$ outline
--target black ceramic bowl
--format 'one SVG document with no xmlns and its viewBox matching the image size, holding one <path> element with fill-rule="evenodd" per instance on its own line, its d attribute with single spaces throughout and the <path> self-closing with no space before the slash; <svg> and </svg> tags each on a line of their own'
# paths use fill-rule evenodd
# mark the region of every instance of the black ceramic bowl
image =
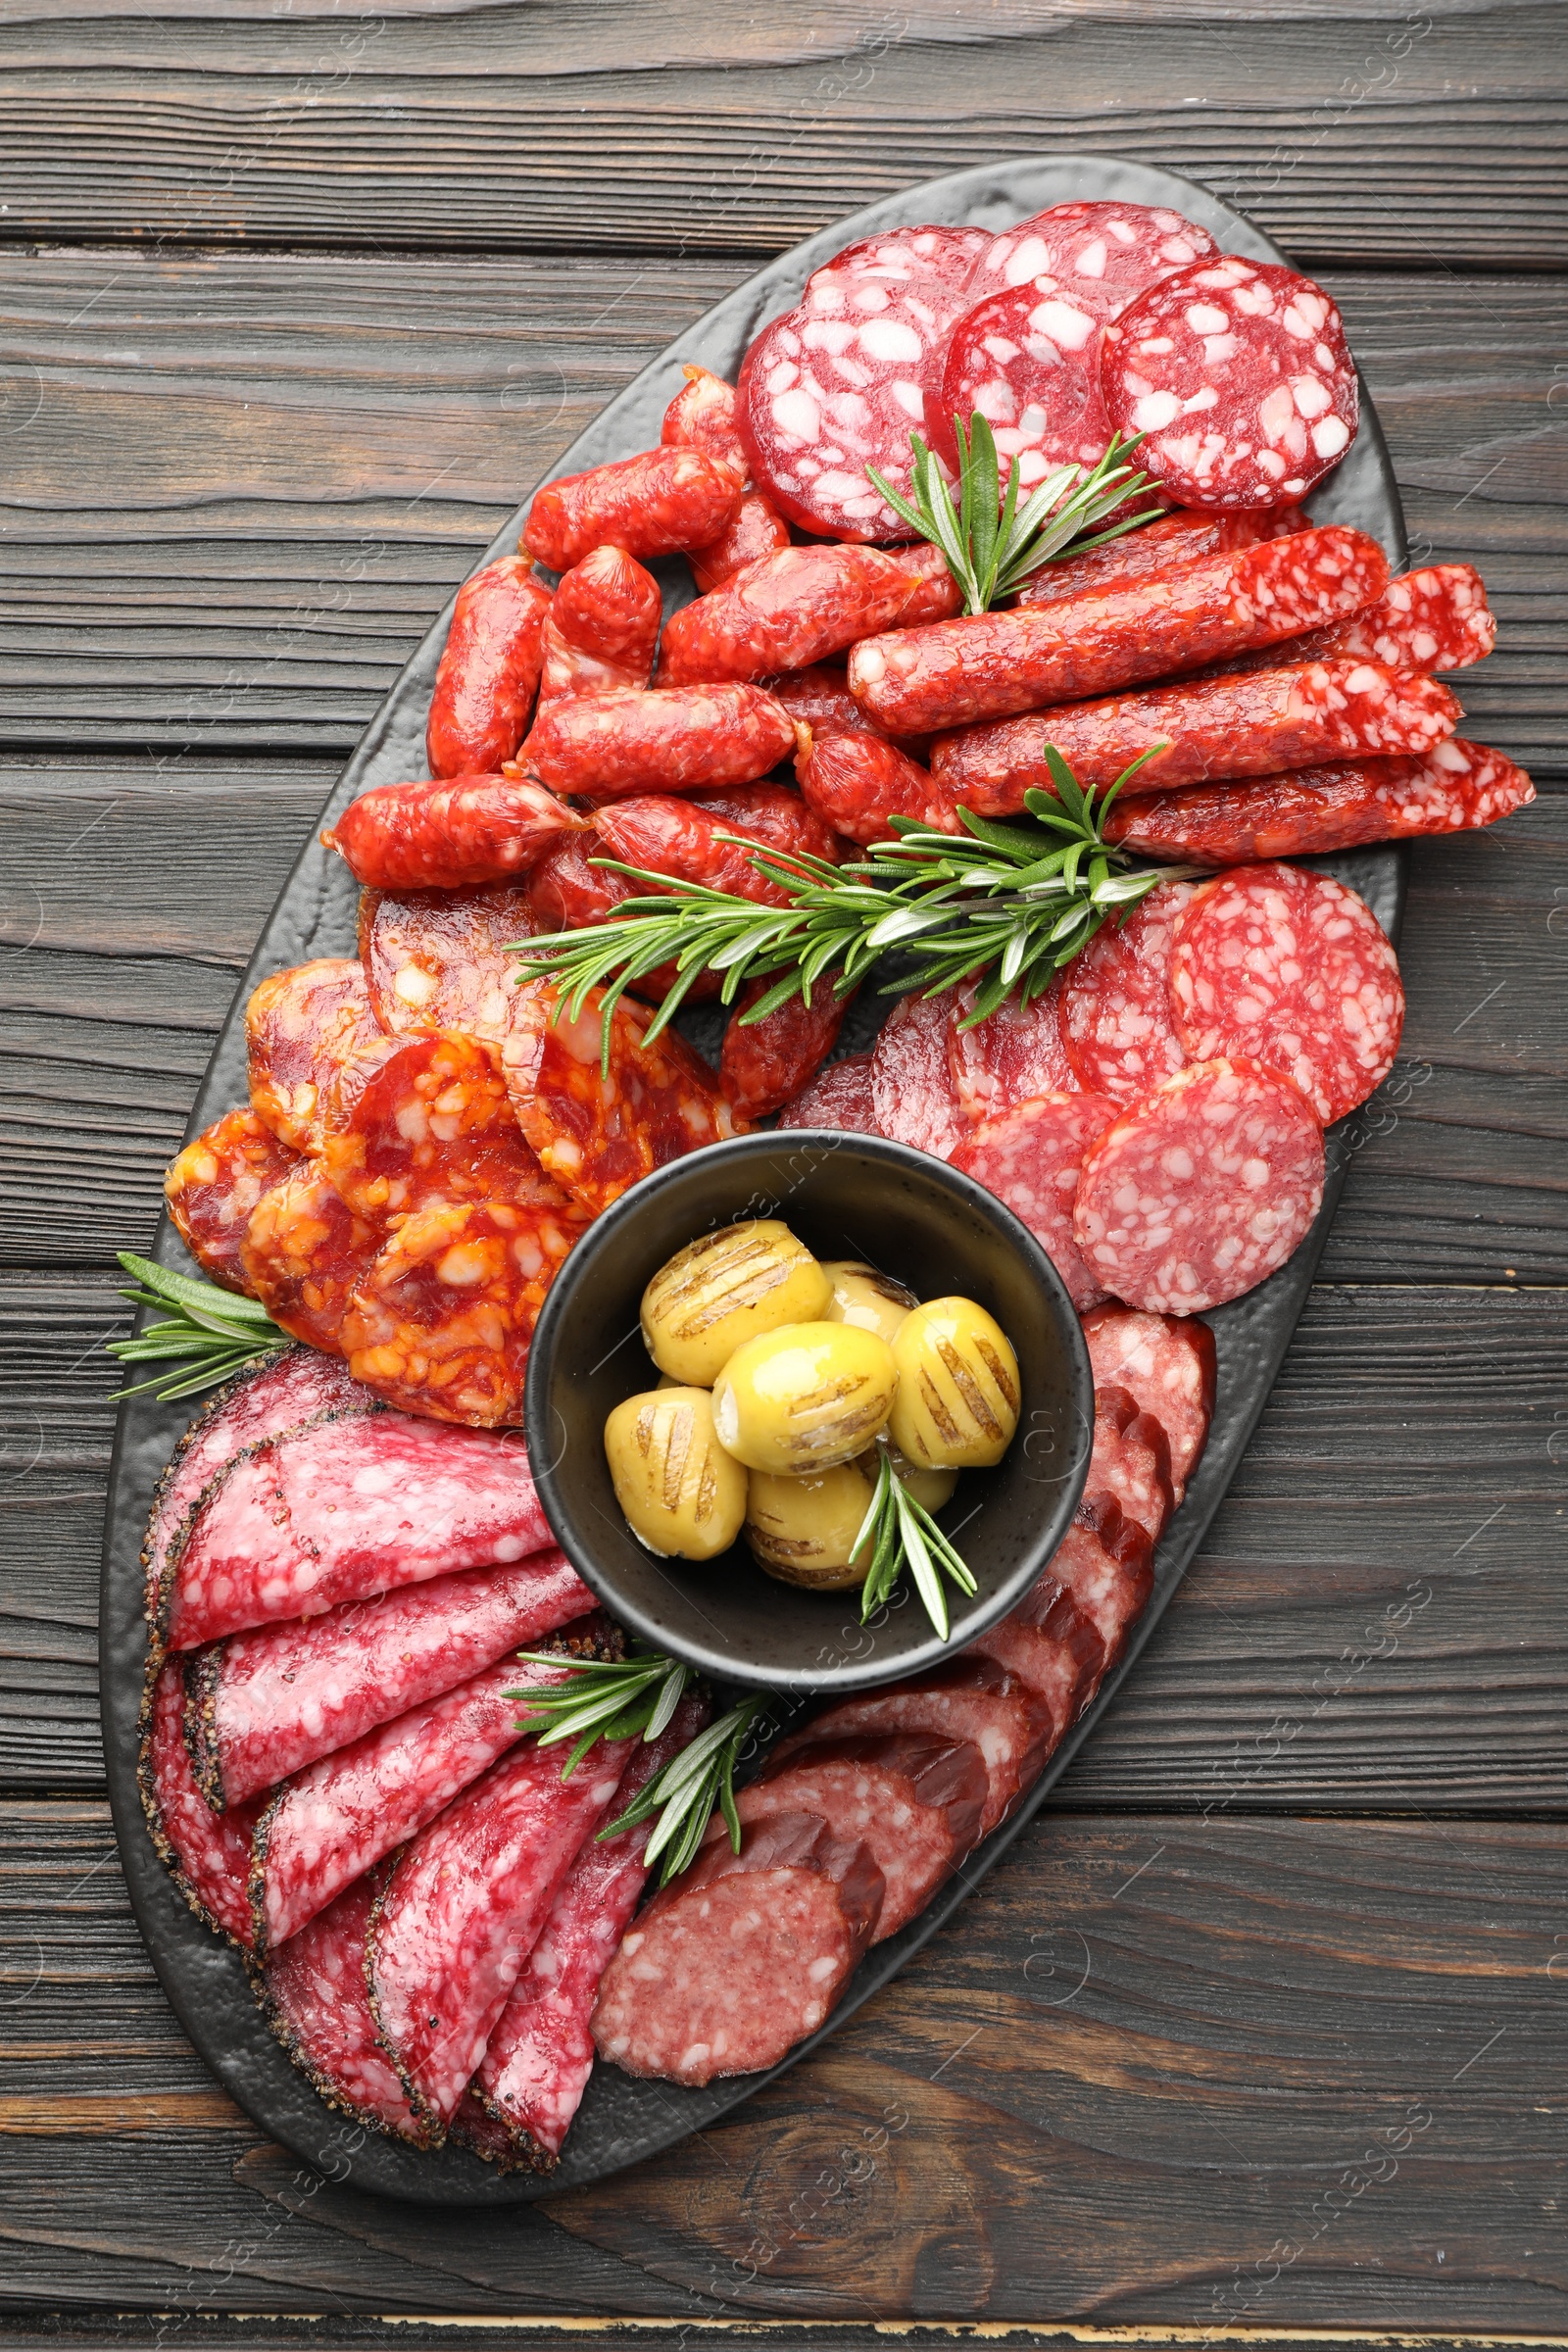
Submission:
<svg viewBox="0 0 1568 2352">
<path fill-rule="evenodd" d="M 531 1348 L 525 1401 L 527 1443 L 545 1510 L 563 1549 L 617 1621 L 639 1636 L 726 1683 L 799 1692 L 851 1690 L 895 1679 L 954 1653 L 1010 1608 L 1040 1573 L 1064 1534 L 1084 1484 L 1093 1415 L 1093 1381 L 1078 1319 L 1052 1263 L 1024 1226 L 983 1187 L 923 1152 L 893 1142 L 824 1130 L 752 1136 L 681 1158 L 636 1186 L 578 1242 L 550 1289 Z M 924 1297 L 966 1295 L 988 1309 L 1005 1331 L 1019 1358 L 1023 1408 L 1018 1433 L 1000 1466 L 964 1473 L 939 1523 L 953 1536 L 978 1584 L 972 1600 L 950 1585 L 951 1641 L 939 1641 L 906 1577 L 869 1626 L 860 1626 L 858 1592 L 808 1592 L 765 1576 L 742 1543 L 709 1563 L 656 1557 L 634 1538 L 615 1501 L 602 1438 L 609 1412 L 626 1397 L 658 1384 L 639 1332 L 640 1298 L 651 1277 L 692 1238 L 750 1216 L 779 1216 L 817 1256 L 866 1260 Z"/>
</svg>

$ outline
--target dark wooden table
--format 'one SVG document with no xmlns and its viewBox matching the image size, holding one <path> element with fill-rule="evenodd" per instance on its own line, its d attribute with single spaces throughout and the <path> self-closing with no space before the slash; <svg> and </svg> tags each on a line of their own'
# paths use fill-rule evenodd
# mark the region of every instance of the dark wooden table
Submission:
<svg viewBox="0 0 1568 2352">
<path fill-rule="evenodd" d="M 1563 9 L 1473 0 L 910 0 L 907 8 L 700 0 L 394 0 L 366 17 L 321 0 L 9 0 L 2 14 L 0 420 L 6 613 L 0 768 L 6 1377 L 0 1695 L 0 2327 L 21 2341 L 409 2341 L 411 2324 L 471 2314 L 492 2340 L 687 2343 L 748 2322 L 763 2342 L 858 2345 L 911 2321 L 1148 2341 L 1311 2329 L 1568 2336 L 1568 1733 L 1563 1710 L 1568 1428 L 1568 908 L 1562 559 L 1568 544 L 1568 262 Z M 380 2205 L 301 2172 L 231 2109 L 175 2030 L 127 1913 L 103 1795 L 93 1620 L 120 1246 L 145 1246 L 195 1086 L 257 930 L 336 771 L 426 623 L 503 517 L 611 392 L 761 259 L 860 203 L 935 172 L 1028 151 L 1149 158 L 1200 177 L 1250 213 L 1339 298 L 1387 427 L 1418 550 L 1482 564 L 1502 625 L 1501 652 L 1461 686 L 1472 732 L 1528 761 L 1542 798 L 1497 835 L 1417 849 L 1404 955 L 1411 1011 L 1400 1066 L 1374 1105 L 1319 1281 L 1241 1478 L 1134 1683 L 1045 1816 L 940 1940 L 815 2060 L 697 2142 L 597 2190 L 489 2221 Z"/>
</svg>

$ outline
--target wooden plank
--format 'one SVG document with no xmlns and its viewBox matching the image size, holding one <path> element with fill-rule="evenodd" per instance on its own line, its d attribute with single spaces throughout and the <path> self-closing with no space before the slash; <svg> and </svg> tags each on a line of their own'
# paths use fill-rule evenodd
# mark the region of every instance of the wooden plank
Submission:
<svg viewBox="0 0 1568 2352">
<path fill-rule="evenodd" d="M 607 399 L 742 273 L 737 264 L 466 260 L 336 261 L 248 254 L 212 257 L 58 253 L 7 257 L 0 274 L 0 327 L 31 355 L 38 411 L 5 441 L 16 507 L 0 547 L 0 673 L 10 741 L 313 748 L 347 753 L 453 586 L 534 480 Z M 1500 619 L 1501 651 L 1460 684 L 1473 731 L 1534 765 L 1568 766 L 1568 644 L 1559 446 L 1545 403 L 1568 325 L 1568 279 L 1464 278 L 1428 268 L 1410 276 L 1330 271 L 1391 439 L 1419 559 L 1481 563 Z"/>
<path fill-rule="evenodd" d="M 167 2012 L 128 1917 L 103 1807 L 53 1801 L 0 1807 L 0 1967 L 8 2093 L 37 2148 L 6 2198 L 7 2305 L 187 2313 L 263 2310 L 468 2314 L 614 2313 L 1082 2322 L 1203 2331 L 1217 2327 L 1561 2330 L 1565 2280 L 1552 2221 L 1565 2174 L 1561 2128 L 1547 2089 L 1568 2053 L 1558 1984 L 1562 1829 L 1513 1824 L 1341 1823 L 1096 1815 L 1043 1820 L 933 1946 L 818 2056 L 724 2123 L 650 2165 L 524 2215 L 485 2218 L 379 2204 L 304 2173 L 225 2108 Z"/>
<path fill-rule="evenodd" d="M 1442 206 L 1445 256 L 1471 266 L 1550 267 L 1562 258 L 1563 196 L 1554 162 L 1562 70 L 1549 7 L 1411 18 L 1349 32 L 1342 21 L 1239 24 L 1217 6 L 1206 23 L 1170 22 L 1162 10 L 1109 23 L 1052 17 L 1024 37 L 934 44 L 897 11 L 871 12 L 825 62 L 802 35 L 798 63 L 730 65 L 721 45 L 647 76 L 605 17 L 509 9 L 363 20 L 326 30 L 310 23 L 188 23 L 150 45 L 138 20 L 12 25 L 0 47 L 12 83 L 2 147 L 12 234 L 64 242 L 159 241 L 585 251 L 773 252 L 852 208 L 929 175 L 1027 153 L 1111 152 L 1167 165 L 1216 186 L 1310 262 L 1417 262 L 1431 253 L 1433 207 Z M 548 20 L 539 65 L 529 55 L 528 19 Z"/>
<path fill-rule="evenodd" d="M 1287 1808 L 1560 1811 L 1568 1741 L 1555 1694 L 1568 1672 L 1560 1598 L 1568 1428 L 1561 1396 L 1568 1292 L 1409 1288 L 1317 1287 L 1245 1462 L 1204 1548 L 1127 1690 L 1061 1788 L 1060 1804 L 1232 1811 Z M 122 1321 L 111 1274 L 13 1276 L 0 1286 L 0 1787 L 91 1789 L 102 1781 L 92 1640 L 115 1370 L 100 1345 Z"/>
</svg>

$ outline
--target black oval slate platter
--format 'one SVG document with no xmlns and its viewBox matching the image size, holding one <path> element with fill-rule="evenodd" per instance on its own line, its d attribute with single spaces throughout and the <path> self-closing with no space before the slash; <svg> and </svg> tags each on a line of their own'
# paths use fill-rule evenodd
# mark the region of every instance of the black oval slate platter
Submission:
<svg viewBox="0 0 1568 2352">
<path fill-rule="evenodd" d="M 460 2148 L 422 2154 L 349 2123 L 322 2104 L 264 2026 L 238 1955 L 193 1917 L 152 1849 L 136 1790 L 137 1720 L 146 1651 L 138 1553 L 156 1481 L 192 1410 L 134 1399 L 122 1409 L 113 1459 L 101 1594 L 102 1713 L 110 1795 L 131 1902 L 160 1979 L 186 2031 L 217 2078 L 261 2129 L 336 2180 L 394 2197 L 462 2206 L 507 2206 L 594 2180 L 668 2147 L 734 2107 L 772 2076 L 754 2076 L 694 2089 L 641 2082 L 598 2067 L 556 2174 L 501 2176 Z M 916 221 L 978 223 L 997 231 L 1057 202 L 1098 199 L 1171 206 L 1208 226 L 1223 249 L 1273 262 L 1286 258 L 1253 226 L 1196 184 L 1150 167 L 1089 156 L 986 167 L 929 182 L 851 216 L 768 266 L 709 313 L 616 398 L 564 456 L 556 472 L 569 473 L 653 446 L 686 360 L 730 377 L 761 323 L 795 303 L 808 273 L 856 238 Z M 785 2064 L 808 2052 L 883 1984 L 955 1912 L 969 1889 L 1023 1831 L 1096 1725 L 1155 1627 L 1232 1479 L 1289 1344 L 1334 1212 L 1350 1150 L 1344 1131 L 1329 1136 L 1329 1178 L 1318 1223 L 1291 1262 L 1254 1293 L 1210 1316 L 1218 1347 L 1218 1407 L 1203 1461 L 1158 1550 L 1154 1593 L 1123 1660 L 1016 1815 L 987 1840 L 918 1920 L 868 1955 L 831 2020 Z M 266 973 L 315 956 L 354 952 L 356 890 L 342 862 L 321 850 L 313 832 L 261 938 L 196 1102 L 192 1134 L 246 1097 L 242 1008 L 249 991 Z M 372 784 L 422 774 L 425 710 L 452 612 L 449 605 L 409 663 L 342 777 L 321 821 Z M 1379 538 L 1396 568 L 1406 561 L 1401 507 L 1378 421 L 1363 389 L 1361 429 L 1348 457 L 1309 502 L 1316 519 L 1354 524 Z M 1406 873 L 1403 852 L 1373 848 L 1321 862 L 1366 897 L 1389 934 L 1396 938 Z M 154 1249 L 162 1263 L 187 1264 L 166 1218 Z M 690 597 L 681 563 L 665 567 L 670 606 Z M 514 551 L 522 509 L 482 561 Z"/>
</svg>

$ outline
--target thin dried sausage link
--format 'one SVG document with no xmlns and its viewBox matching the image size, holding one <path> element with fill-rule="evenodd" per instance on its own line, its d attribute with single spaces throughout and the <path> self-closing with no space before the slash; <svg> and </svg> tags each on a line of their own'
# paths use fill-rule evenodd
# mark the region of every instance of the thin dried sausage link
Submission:
<svg viewBox="0 0 1568 2352">
<path fill-rule="evenodd" d="M 602 846 L 591 834 L 571 836 L 547 855 L 529 876 L 527 893 L 532 931 L 542 935 L 587 927 L 605 919 L 628 898 L 639 895 L 637 886 L 619 874 L 591 862 Z M 641 976 L 632 992 L 640 1001 L 660 1004 L 678 976 L 676 964 L 668 963 Z M 712 1001 L 721 992 L 721 975 L 703 973 L 687 996 L 690 1003 Z M 512 1014 L 509 992 L 508 1026 Z"/>
<path fill-rule="evenodd" d="M 730 524 L 740 500 L 740 486 L 733 473 L 695 448 L 662 448 L 552 482 L 535 494 L 521 539 L 528 553 L 558 572 L 565 571 L 598 547 L 612 545 L 641 559 L 708 546 Z"/>
<path fill-rule="evenodd" d="M 1347 617 L 1293 640 L 1287 650 L 1293 660 L 1322 660 L 1339 656 L 1357 656 L 1393 668 L 1431 672 L 1463 668 L 1483 660 L 1494 650 L 1496 631 L 1480 574 L 1469 564 L 1443 564 L 1395 576 L 1379 597 Z M 1249 655 L 1235 667 L 1250 669 L 1268 665 L 1271 656 L 1266 652 Z"/>
<path fill-rule="evenodd" d="M 164 1191 L 173 1222 L 188 1250 L 208 1276 L 226 1290 L 250 1293 L 240 1253 L 250 1217 L 263 1194 L 301 1164 L 300 1154 L 279 1140 L 251 1109 L 237 1109 L 227 1113 L 181 1150 L 165 1176 Z"/>
<path fill-rule="evenodd" d="M 595 799 L 612 799 L 652 792 L 694 791 L 759 779 L 795 751 L 795 725 L 774 699 L 753 684 L 737 683 L 611 691 L 554 702 L 540 714 L 526 748 L 533 769 L 554 791 Z"/>
<path fill-rule="evenodd" d="M 674 686 L 728 680 L 755 680 L 820 662 L 877 631 L 895 627 L 907 607 L 925 602 L 932 592 L 926 567 L 914 568 L 884 550 L 850 545 L 789 547 L 759 562 L 670 617 L 660 652 L 660 681 Z"/>
<path fill-rule="evenodd" d="M 1016 600 L 1021 607 L 1054 604 L 1086 590 L 1113 584 L 1125 586 L 1204 556 L 1245 548 L 1312 528 L 1301 510 L 1293 508 L 1214 515 L 1180 511 L 1092 550 L 1046 564 L 1025 583 Z"/>
<path fill-rule="evenodd" d="M 799 997 L 792 998 L 753 1025 L 742 1026 L 742 1016 L 774 983 L 774 976 L 752 982 L 741 992 L 723 1037 L 719 1068 L 720 1086 L 737 1118 L 748 1125 L 785 1106 L 812 1080 L 836 1043 L 852 999 L 836 997 L 826 976 L 815 981 L 809 1006 Z"/>
<path fill-rule="evenodd" d="M 869 728 L 831 728 L 822 737 L 808 731 L 796 764 L 802 795 L 824 823 L 862 847 L 890 837 L 889 819 L 895 814 L 916 818 L 936 830 L 956 834 L 961 829 L 951 805 L 927 769 L 880 733 Z"/>
<path fill-rule="evenodd" d="M 737 399 L 735 388 L 723 378 L 699 366 L 687 363 L 682 369 L 686 381 L 665 410 L 660 433 L 662 446 L 696 448 L 744 486 L 749 474 L 749 462 L 737 426 Z"/>
<path fill-rule="evenodd" d="M 320 837 L 324 846 L 338 851 L 361 885 L 385 891 L 471 886 L 506 881 L 526 871 L 558 839 L 582 821 L 535 780 L 520 776 L 471 773 L 436 782 L 409 782 L 375 787 L 356 800 Z"/>
<path fill-rule="evenodd" d="M 620 687 L 645 688 L 651 677 L 662 614 L 662 596 L 655 578 L 623 549 L 606 545 L 592 551 L 562 576 L 543 630 L 543 664 L 539 687 L 540 708 L 562 696 Z"/>
<path fill-rule="evenodd" d="M 692 552 L 688 560 L 701 597 L 713 592 L 750 565 L 780 553 L 791 545 L 789 527 L 768 499 L 759 491 L 747 491 L 742 497 L 734 521 L 708 548 Z"/>
<path fill-rule="evenodd" d="M 447 641 L 438 667 L 427 723 L 426 752 L 431 777 L 448 778 L 494 772 L 514 753 L 523 736 L 540 678 L 542 654 L 541 631 L 551 601 L 549 590 L 534 577 L 526 557 L 507 557 L 479 570 L 460 590 Z"/>
</svg>

